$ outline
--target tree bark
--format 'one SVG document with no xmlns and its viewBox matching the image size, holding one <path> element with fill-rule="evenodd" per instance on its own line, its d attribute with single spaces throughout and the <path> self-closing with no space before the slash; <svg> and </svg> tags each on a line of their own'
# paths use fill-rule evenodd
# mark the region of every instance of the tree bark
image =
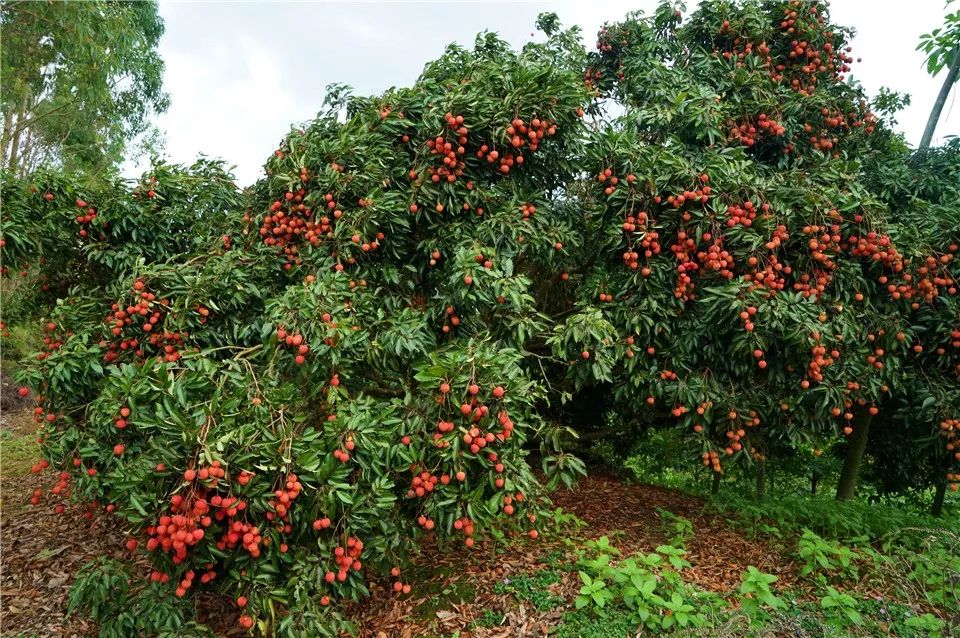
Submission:
<svg viewBox="0 0 960 638">
<path fill-rule="evenodd" d="M 360 389 L 360 392 L 373 396 L 385 398 L 400 398 L 404 396 L 404 392 L 401 390 L 382 387 L 368 386 Z"/>
<path fill-rule="evenodd" d="M 918 149 L 922 150 L 929 147 L 946 101 L 952 87 L 956 82 L 960 73 L 960 46 L 953 49 L 947 75 L 931 111 L 924 131 Z"/>
<path fill-rule="evenodd" d="M 761 460 L 757 463 L 755 471 L 755 500 L 760 501 L 764 499 L 766 487 L 766 477 L 765 462 Z"/>
<path fill-rule="evenodd" d="M 40 142 L 31 146 L 29 155 L 26 161 L 21 161 L 21 166 L 23 174 L 25 177 L 30 175 L 35 172 L 40 163 L 43 152 Z"/>
<path fill-rule="evenodd" d="M 581 442 L 589 442 L 603 439 L 616 435 L 622 434 L 627 430 L 622 426 L 618 426 L 590 432 L 578 433 L 577 440 Z"/>
<path fill-rule="evenodd" d="M 8 108 L 5 113 L 2 133 L 2 137 L 0 137 L 0 167 L 6 166 L 7 150 L 12 132 L 13 120 L 13 110 Z"/>
<path fill-rule="evenodd" d="M 20 137 L 25 127 L 20 124 L 25 116 L 28 97 L 24 96 L 21 102 L 21 107 L 17 119 L 18 124 L 12 136 L 10 152 L 7 159 L 7 168 L 15 174 L 20 144 Z"/>
<path fill-rule="evenodd" d="M 868 440 L 871 421 L 871 416 L 866 408 L 858 406 L 855 411 L 851 426 L 853 430 L 849 440 L 848 447 L 837 490 L 836 499 L 843 501 L 851 501 L 855 495 L 859 473 Z"/>
<path fill-rule="evenodd" d="M 936 517 L 938 517 L 942 515 L 943 506 L 945 498 L 946 488 L 946 480 L 939 480 L 936 485 L 936 489 L 931 510 L 931 514 Z"/>
<path fill-rule="evenodd" d="M 818 473 L 815 471 L 811 473 L 811 495 L 816 495 L 819 481 L 820 478 Z"/>
<path fill-rule="evenodd" d="M 722 475 L 718 472 L 714 472 L 712 480 L 711 491 L 712 494 L 718 494 L 720 487 Z"/>
<path fill-rule="evenodd" d="M 946 474 L 950 466 L 950 457 L 946 455 L 943 459 L 941 472 L 938 475 L 935 482 L 935 492 L 931 510 L 933 516 L 938 517 L 942 515 L 943 507 L 947 486 Z"/>
<path fill-rule="evenodd" d="M 28 129 L 26 137 L 23 143 L 23 148 L 20 157 L 19 177 L 22 179 L 26 177 L 30 170 L 30 164 L 34 150 L 33 135 L 34 129 Z"/>
</svg>

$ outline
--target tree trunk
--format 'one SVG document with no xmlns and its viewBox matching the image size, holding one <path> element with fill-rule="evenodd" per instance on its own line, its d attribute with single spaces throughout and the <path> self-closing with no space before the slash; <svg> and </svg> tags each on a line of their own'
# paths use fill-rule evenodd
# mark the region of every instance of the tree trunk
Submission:
<svg viewBox="0 0 960 638">
<path fill-rule="evenodd" d="M 17 119 L 17 126 L 12 136 L 10 152 L 7 159 L 7 166 L 11 173 L 15 173 L 16 169 L 20 143 L 20 137 L 25 127 L 21 123 L 26 115 L 27 97 L 24 96 Z"/>
<path fill-rule="evenodd" d="M 949 65 L 947 75 L 931 111 L 921 140 L 918 149 L 925 149 L 929 147 L 946 101 L 952 87 L 957 80 L 960 73 L 960 47 L 956 47 L 951 54 L 951 61 Z"/>
<path fill-rule="evenodd" d="M 766 477 L 765 462 L 761 460 L 757 464 L 755 472 L 755 500 L 760 501 L 764 500 L 766 485 Z"/>
<path fill-rule="evenodd" d="M 13 111 L 8 108 L 5 113 L 2 133 L 2 137 L 0 137 L 0 167 L 6 166 L 7 148 L 9 144 L 12 131 L 13 121 Z"/>
<path fill-rule="evenodd" d="M 32 145 L 27 162 L 20 162 L 25 176 L 28 176 L 34 173 L 41 162 L 43 155 L 43 149 L 39 143 Z"/>
<path fill-rule="evenodd" d="M 23 143 L 23 148 L 20 157 L 19 177 L 22 179 L 28 175 L 30 170 L 30 164 L 34 150 L 33 135 L 33 129 L 28 129 L 26 137 Z"/>
<path fill-rule="evenodd" d="M 854 417 L 851 423 L 853 430 L 848 443 L 848 447 L 837 490 L 836 500 L 849 501 L 854 498 L 860 469 L 868 440 L 871 417 L 867 409 L 861 406 L 857 406 L 854 413 Z"/>
<path fill-rule="evenodd" d="M 932 506 L 931 513 L 933 516 L 938 517 L 942 515 L 943 506 L 945 498 L 946 488 L 947 485 L 945 480 L 939 480 L 936 485 L 936 490 Z"/>
<path fill-rule="evenodd" d="M 811 495 L 816 495 L 819 481 L 820 477 L 818 473 L 815 470 L 811 475 Z"/>
<path fill-rule="evenodd" d="M 581 442 L 588 442 L 600 440 L 616 435 L 623 434 L 625 430 L 623 426 L 616 426 L 595 431 L 580 433 L 577 434 L 577 440 Z"/>
<path fill-rule="evenodd" d="M 950 466 L 950 456 L 944 456 L 942 464 L 942 470 L 937 477 L 935 484 L 935 494 L 931 510 L 931 514 L 936 517 L 942 516 L 943 507 L 947 486 L 946 474 L 949 470 Z"/>
<path fill-rule="evenodd" d="M 718 494 L 720 489 L 721 479 L 722 475 L 718 472 L 714 472 L 712 481 L 711 492 L 713 494 Z"/>
</svg>

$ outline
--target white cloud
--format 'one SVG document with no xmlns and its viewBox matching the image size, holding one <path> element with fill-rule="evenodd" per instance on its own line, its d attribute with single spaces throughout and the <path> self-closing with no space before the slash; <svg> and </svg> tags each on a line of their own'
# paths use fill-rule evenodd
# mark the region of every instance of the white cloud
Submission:
<svg viewBox="0 0 960 638">
<path fill-rule="evenodd" d="M 350 35 L 365 41 L 373 39 L 376 34 L 376 29 L 368 23 L 363 21 L 347 19 L 343 21 L 339 27 L 346 31 Z"/>
<path fill-rule="evenodd" d="M 898 0 L 876 0 L 868 4 L 851 0 L 845 0 L 832 3 L 832 16 L 835 22 L 852 26 L 858 31 L 853 41 L 854 55 L 862 58 L 862 62 L 853 65 L 852 77 L 860 81 L 869 95 L 874 96 L 881 87 L 911 95 L 911 104 L 897 116 L 900 130 L 905 131 L 911 144 L 918 144 L 934 102 L 946 75 L 946 69 L 936 77 L 929 77 L 924 66 L 924 55 L 915 49 L 921 35 L 941 25 L 944 17 L 943 0 L 918 0 L 908 3 Z M 941 141 L 948 135 L 960 135 L 960 110 L 951 107 L 954 100 L 948 100 L 935 134 L 934 143 Z M 956 84 L 953 90 L 953 98 L 957 93 Z"/>
<path fill-rule="evenodd" d="M 237 36 L 230 40 L 214 42 L 202 51 L 172 51 L 164 53 L 167 65 L 166 86 L 173 99 L 170 109 L 156 120 L 157 126 L 166 133 L 166 153 L 174 161 L 188 163 L 199 154 L 224 157 L 229 162 L 238 164 L 237 175 L 241 183 L 250 183 L 258 177 L 261 163 L 298 116 L 304 116 L 298 111 L 295 93 L 281 82 L 280 61 L 276 53 L 258 43 Z M 232 67 L 234 72 L 223 72 Z"/>
</svg>

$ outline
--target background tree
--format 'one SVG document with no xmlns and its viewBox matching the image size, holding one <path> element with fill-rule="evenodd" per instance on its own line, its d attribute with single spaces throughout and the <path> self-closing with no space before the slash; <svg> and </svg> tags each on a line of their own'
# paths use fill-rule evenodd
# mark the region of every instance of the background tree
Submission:
<svg viewBox="0 0 960 638">
<path fill-rule="evenodd" d="M 891 393 L 879 422 L 882 428 L 868 446 L 873 462 L 870 472 L 881 493 L 918 493 L 933 486 L 935 491 L 932 507 L 934 515 L 941 513 L 946 490 L 951 482 L 951 465 L 956 462 L 955 428 L 951 425 L 960 404 L 960 388 L 957 352 L 960 347 L 960 305 L 955 294 L 946 294 L 915 310 L 911 318 L 915 340 L 914 356 L 904 360 L 899 389 Z M 960 139 L 952 138 L 943 146 L 910 151 L 902 138 L 885 130 L 875 137 L 865 160 L 866 174 L 870 188 L 889 206 L 891 226 L 897 234 L 897 245 L 926 247 L 921 269 L 935 267 L 944 257 L 939 251 L 949 254 L 960 244 L 960 209 L 956 204 L 960 195 Z M 930 424 L 939 426 L 931 431 Z"/>
<path fill-rule="evenodd" d="M 960 76 L 960 10 L 946 16 L 944 25 L 922 36 L 917 49 L 927 54 L 926 64 L 928 73 L 934 78 L 943 68 L 947 68 L 947 74 L 932 108 L 918 148 L 924 149 L 929 147 L 943 108 L 950 92 Z M 948 0 L 947 5 L 951 4 L 953 0 Z"/>
<path fill-rule="evenodd" d="M 0 165 L 12 174 L 23 176 L 44 162 L 52 162 L 68 169 L 84 168 L 96 171 L 119 164 L 132 141 L 149 128 L 149 114 L 166 111 L 169 99 L 162 89 L 163 62 L 156 49 L 164 28 L 155 2 L 35 2 L 8 0 L 0 2 L 0 23 L 4 43 L 0 57 L 2 136 L 0 140 Z"/>
</svg>

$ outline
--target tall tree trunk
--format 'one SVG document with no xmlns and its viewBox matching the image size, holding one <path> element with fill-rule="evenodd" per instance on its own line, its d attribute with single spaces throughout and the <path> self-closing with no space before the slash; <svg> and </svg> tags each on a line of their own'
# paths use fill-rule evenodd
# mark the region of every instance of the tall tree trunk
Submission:
<svg viewBox="0 0 960 638">
<path fill-rule="evenodd" d="M 760 502 L 764 499 L 766 487 L 766 478 L 765 461 L 762 460 L 757 463 L 755 473 L 755 499 Z"/>
<path fill-rule="evenodd" d="M 722 474 L 714 471 L 712 480 L 711 491 L 712 494 L 718 494 L 720 487 Z"/>
<path fill-rule="evenodd" d="M 941 471 L 938 475 L 935 484 L 935 493 L 931 511 L 931 515 L 939 517 L 942 513 L 947 486 L 946 475 L 950 466 L 950 457 L 946 455 L 943 459 Z"/>
<path fill-rule="evenodd" d="M 935 494 L 931 510 L 931 515 L 938 517 L 942 515 L 943 506 L 945 498 L 946 488 L 947 485 L 945 480 L 937 481 Z"/>
<path fill-rule="evenodd" d="M 0 138 L 0 167 L 5 166 L 8 151 L 7 150 L 11 137 L 13 122 L 13 110 L 8 108 L 5 112 L 2 134 Z"/>
<path fill-rule="evenodd" d="M 854 413 L 854 417 L 851 423 L 853 430 L 848 443 L 848 447 L 837 490 L 836 500 L 848 501 L 854 498 L 860 469 L 868 440 L 871 421 L 871 416 L 866 408 L 862 406 L 856 406 Z"/>
<path fill-rule="evenodd" d="M 818 485 L 820 477 L 817 471 L 813 471 L 811 474 L 811 495 L 816 495 L 817 493 Z"/>
<path fill-rule="evenodd" d="M 24 96 L 21 102 L 21 106 L 17 118 L 17 126 L 12 136 L 10 152 L 7 159 L 7 166 L 10 171 L 15 173 L 17 164 L 19 149 L 20 151 L 20 138 L 25 126 L 22 125 L 23 119 L 26 115 L 27 105 L 27 96 Z"/>
<path fill-rule="evenodd" d="M 918 148 L 925 149 L 929 147 L 946 101 L 952 87 L 956 82 L 960 73 L 960 47 L 955 47 L 951 53 L 951 61 L 949 65 L 947 75 L 931 111 Z"/>
<path fill-rule="evenodd" d="M 30 170 L 30 164 L 32 160 L 34 149 L 33 129 L 28 129 L 26 137 L 23 143 L 23 148 L 20 155 L 20 165 L 18 173 L 21 179 L 26 177 Z"/>
</svg>

